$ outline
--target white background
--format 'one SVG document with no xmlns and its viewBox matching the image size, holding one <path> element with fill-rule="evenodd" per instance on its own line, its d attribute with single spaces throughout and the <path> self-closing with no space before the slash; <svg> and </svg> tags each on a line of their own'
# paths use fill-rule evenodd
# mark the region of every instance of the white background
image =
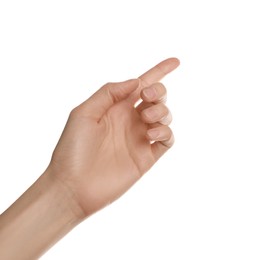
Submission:
<svg viewBox="0 0 258 260">
<path fill-rule="evenodd" d="M 168 88 L 168 103 L 174 118 L 172 126 L 176 139 L 175 145 L 153 168 L 146 176 L 118 201 L 90 218 L 80 225 L 43 256 L 43 260 L 66 259 L 131 259 L 169 259 L 173 260 L 204 259 L 258 259 L 258 169 L 257 76 L 258 44 L 257 27 L 258 21 L 256 1 L 203 0 L 151 1 L 63 1 L 22 1 L 0 0 L 0 211 L 2 212 L 28 188 L 45 169 L 71 109 L 80 103 L 106 82 L 124 80 L 136 77 L 163 59 L 177 56 L 181 61 L 181 66 L 162 81 Z"/>
</svg>

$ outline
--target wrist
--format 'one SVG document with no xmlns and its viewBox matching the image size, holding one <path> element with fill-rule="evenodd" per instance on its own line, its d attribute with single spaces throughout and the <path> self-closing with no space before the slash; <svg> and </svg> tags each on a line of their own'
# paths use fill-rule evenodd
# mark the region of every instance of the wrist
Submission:
<svg viewBox="0 0 258 260">
<path fill-rule="evenodd" d="M 83 220 L 83 214 L 72 194 L 64 185 L 54 178 L 50 171 L 46 170 L 34 184 L 9 208 L 0 216 L 0 259 L 17 259 L 18 254 L 20 259 L 37 259 L 48 249 Z"/>
<path fill-rule="evenodd" d="M 52 194 L 49 194 L 52 199 L 54 200 L 53 204 L 57 206 L 58 210 L 63 212 L 64 214 L 68 216 L 69 215 L 73 223 L 79 223 L 82 221 L 86 218 L 85 214 L 81 207 L 75 194 L 72 189 L 68 188 L 70 187 L 64 183 L 61 179 L 57 177 L 57 175 L 52 172 L 51 167 L 48 167 L 45 172 L 44 172 L 40 178 L 44 179 L 43 184 L 45 181 L 45 185 L 52 188 Z"/>
</svg>

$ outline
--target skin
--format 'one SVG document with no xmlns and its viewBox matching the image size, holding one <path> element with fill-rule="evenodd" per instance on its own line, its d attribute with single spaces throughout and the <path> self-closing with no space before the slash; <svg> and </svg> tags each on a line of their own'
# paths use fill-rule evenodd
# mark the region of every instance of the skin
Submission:
<svg viewBox="0 0 258 260">
<path fill-rule="evenodd" d="M 174 143 L 174 137 L 169 125 L 172 119 L 171 113 L 165 105 L 166 95 L 166 88 L 160 81 L 164 76 L 172 71 L 179 65 L 179 61 L 173 57 L 158 64 L 138 78 L 118 83 L 108 83 L 101 88 L 87 100 L 72 110 L 60 139 L 55 149 L 50 163 L 46 170 L 32 186 L 12 205 L 0 217 L 0 259 L 36 259 L 40 256 L 78 224 L 91 215 L 117 199 L 124 193 L 150 169 L 157 161 Z M 135 103 L 141 98 L 141 103 L 136 107 Z"/>
</svg>

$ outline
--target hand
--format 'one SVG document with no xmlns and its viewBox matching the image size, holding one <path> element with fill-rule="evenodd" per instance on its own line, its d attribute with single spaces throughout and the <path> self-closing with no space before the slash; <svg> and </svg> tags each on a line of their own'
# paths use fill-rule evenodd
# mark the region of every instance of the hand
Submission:
<svg viewBox="0 0 258 260">
<path fill-rule="evenodd" d="M 120 196 L 134 184 L 172 145 L 174 140 L 172 132 L 168 126 L 171 121 L 171 115 L 164 103 L 166 96 L 166 88 L 158 81 L 177 67 L 180 61 L 173 58 L 164 61 L 152 68 L 137 79 L 130 80 L 118 83 L 108 83 L 101 88 L 91 97 L 72 111 L 61 137 L 54 151 L 48 170 L 71 192 L 86 217 L 112 202 Z M 142 102 L 135 108 L 135 103 L 141 98 Z"/>
<path fill-rule="evenodd" d="M 159 80 L 178 66 L 180 62 L 176 59 L 169 59 L 162 62 L 136 79 L 118 83 L 110 83 L 105 85 L 86 101 L 74 109 L 71 113 L 62 135 L 53 154 L 52 159 L 47 169 L 26 192 L 4 212 L 0 216 L 0 259 L 37 259 L 47 250 L 77 225 L 85 218 L 113 201 L 124 193 L 128 189 L 171 147 L 174 141 L 172 132 L 168 126 L 171 121 L 171 115 L 164 103 L 166 96 L 166 90 Z M 136 107 L 135 103 L 141 98 L 142 102 Z"/>
</svg>

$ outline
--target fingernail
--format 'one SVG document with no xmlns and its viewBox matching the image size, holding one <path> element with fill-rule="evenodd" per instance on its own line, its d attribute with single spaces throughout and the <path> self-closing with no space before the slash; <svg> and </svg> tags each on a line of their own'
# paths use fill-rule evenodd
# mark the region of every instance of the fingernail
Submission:
<svg viewBox="0 0 258 260">
<path fill-rule="evenodd" d="M 143 91 L 143 93 L 147 98 L 152 99 L 156 97 L 156 90 L 152 87 L 148 87 L 150 88 L 145 88 Z"/>
<path fill-rule="evenodd" d="M 148 118 L 147 119 L 152 121 L 156 119 L 158 115 L 157 111 L 155 109 L 151 108 L 148 109 L 146 109 L 146 110 L 142 112 L 146 115 L 144 116 Z"/>
<path fill-rule="evenodd" d="M 159 130 L 153 129 L 149 130 L 148 129 L 147 133 L 150 139 L 153 140 L 154 140 L 158 138 L 160 133 L 159 134 Z"/>
</svg>

